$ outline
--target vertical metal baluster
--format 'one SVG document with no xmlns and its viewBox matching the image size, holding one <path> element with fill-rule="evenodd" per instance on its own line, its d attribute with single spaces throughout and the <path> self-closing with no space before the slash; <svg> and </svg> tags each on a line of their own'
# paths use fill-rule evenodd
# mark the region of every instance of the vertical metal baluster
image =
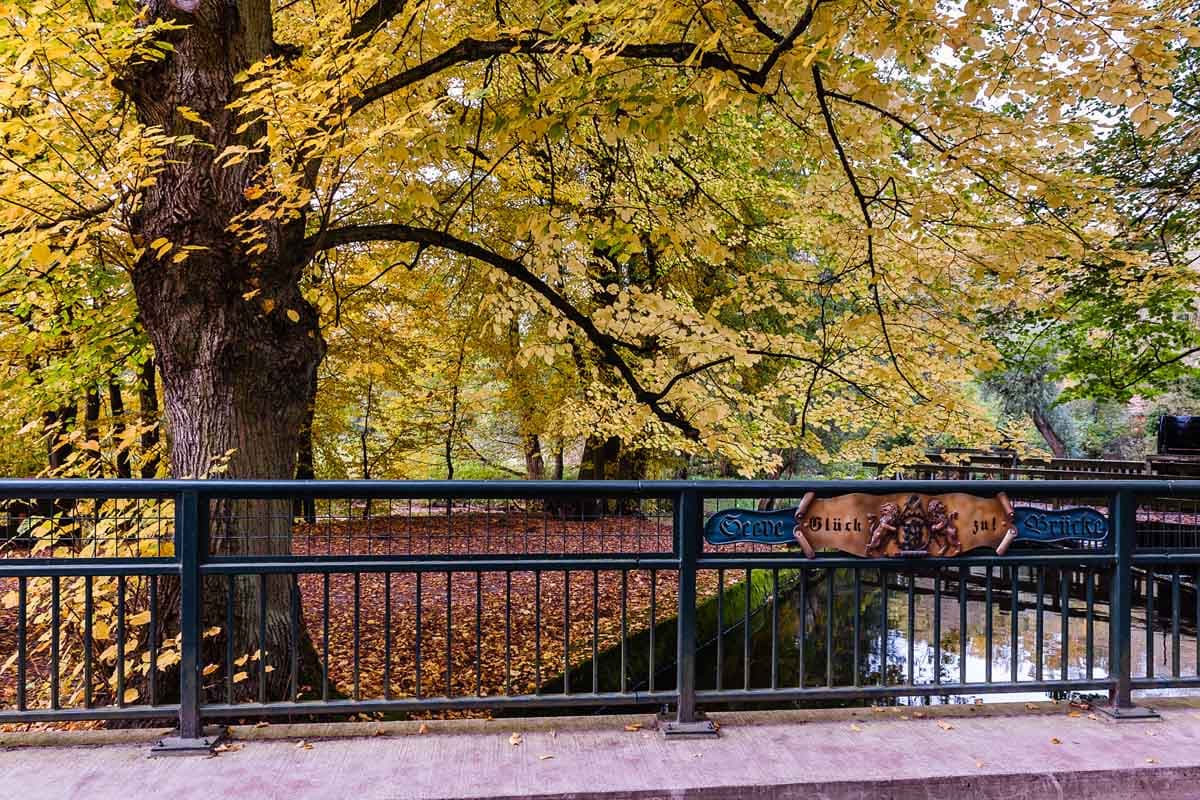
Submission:
<svg viewBox="0 0 1200 800">
<path fill-rule="evenodd" d="M 446 614 L 445 681 L 445 697 L 453 696 L 452 683 L 452 642 L 453 638 L 452 619 L 453 615 L 452 594 L 452 573 L 447 571 L 445 576 L 446 586 L 445 594 L 446 606 Z"/>
<path fill-rule="evenodd" d="M 1061 626 L 1061 646 L 1060 650 L 1061 664 L 1061 679 L 1065 681 L 1069 679 L 1069 649 L 1070 635 L 1069 630 L 1070 610 L 1069 579 L 1071 572 L 1068 568 L 1060 571 L 1060 604 Z"/>
<path fill-rule="evenodd" d="M 860 647 L 861 627 L 861 606 L 862 600 L 861 577 L 861 568 L 855 567 L 853 571 L 854 589 L 852 665 L 853 676 L 852 683 L 854 687 L 859 687 L 861 683 L 860 667 L 861 659 Z"/>
<path fill-rule="evenodd" d="M 289 678 L 291 701 L 297 703 L 299 696 L 299 650 L 300 632 L 299 589 L 297 572 L 290 575 L 289 608 L 290 670 Z"/>
<path fill-rule="evenodd" d="M 1195 662 L 1197 666 L 1197 675 L 1200 676 L 1200 568 L 1198 568 L 1194 578 L 1195 615 L 1196 625 L 1195 640 L 1196 650 L 1196 654 Z"/>
<path fill-rule="evenodd" d="M 799 616 L 797 641 L 798 649 L 798 680 L 797 684 L 798 688 L 804 689 L 806 674 L 806 636 L 807 614 L 807 596 L 808 568 L 801 568 L 798 589 L 798 601 L 800 612 Z"/>
<path fill-rule="evenodd" d="M 985 683 L 992 683 L 993 635 L 993 595 L 992 566 L 988 565 L 985 570 Z"/>
<path fill-rule="evenodd" d="M 423 573 L 419 571 L 415 573 L 415 635 L 414 639 L 415 645 L 414 659 L 415 679 L 415 697 L 419 699 L 422 695 L 422 638 L 423 628 L 422 624 L 423 608 L 422 589 Z"/>
<path fill-rule="evenodd" d="M 887 682 L 886 670 L 888 663 L 889 613 L 889 594 L 888 590 L 889 578 L 887 571 L 881 566 L 879 572 L 879 578 L 881 598 L 880 660 L 879 686 L 885 686 Z"/>
<path fill-rule="evenodd" d="M 743 635 L 743 689 L 747 691 L 750 687 L 750 610 L 752 598 L 751 591 L 751 569 L 745 570 L 744 590 L 745 600 L 744 604 Z"/>
<path fill-rule="evenodd" d="M 936 567 L 934 573 L 933 646 L 933 681 L 936 685 L 941 683 L 941 609 L 942 585 L 942 574 L 941 567 Z"/>
<path fill-rule="evenodd" d="M 592 693 L 595 694 L 599 692 L 598 658 L 599 654 L 598 644 L 599 632 L 599 570 L 593 570 L 592 618 Z"/>
<path fill-rule="evenodd" d="M 353 698 L 356 702 L 361 699 L 361 607 L 361 573 L 355 571 L 353 586 Z"/>
<path fill-rule="evenodd" d="M 620 681 L 620 691 L 624 694 L 627 690 L 627 677 L 628 673 L 627 648 L 628 626 L 627 622 L 628 604 L 628 570 L 622 569 L 621 574 L 621 607 L 620 618 L 621 632 L 620 655 L 621 668 Z"/>
<path fill-rule="evenodd" d="M 1146 678 L 1153 678 L 1155 674 L 1155 655 L 1153 643 L 1154 637 L 1154 628 L 1157 616 L 1155 607 L 1156 597 L 1155 572 L 1152 568 L 1147 568 L 1145 575 L 1145 607 Z"/>
<path fill-rule="evenodd" d="M 26 687 L 27 653 L 27 576 L 18 576 L 18 628 L 17 632 L 18 646 L 17 671 L 17 706 L 19 711 L 27 710 Z"/>
<path fill-rule="evenodd" d="M 655 639 L 656 617 L 657 571 L 653 569 L 650 572 L 650 619 L 649 642 L 649 674 L 648 689 L 652 694 L 655 690 Z"/>
<path fill-rule="evenodd" d="M 85 708 L 93 708 L 93 658 L 92 653 L 94 644 L 93 635 L 93 615 L 94 609 L 93 576 L 85 576 L 84 632 L 84 700 Z"/>
<path fill-rule="evenodd" d="M 148 635 L 149 662 L 148 681 L 148 693 L 147 704 L 156 705 L 157 701 L 158 619 L 158 595 L 157 576 L 152 574 L 149 578 L 148 597 L 150 615 Z M 90 661 L 90 640 L 87 647 L 89 663 Z M 89 582 L 88 588 L 89 594 L 91 587 Z"/>
<path fill-rule="evenodd" d="M 1020 592 L 1020 568 L 1015 566 L 1010 568 L 1011 587 L 1010 596 L 1010 680 L 1015 683 L 1019 678 L 1019 660 L 1020 644 L 1019 640 Z"/>
<path fill-rule="evenodd" d="M 1086 643 L 1085 647 L 1086 665 L 1086 680 L 1094 680 L 1094 610 L 1096 573 L 1088 566 L 1086 574 Z"/>
<path fill-rule="evenodd" d="M 1178 678 L 1180 674 L 1180 652 L 1181 648 L 1180 637 L 1180 615 L 1181 595 L 1180 574 L 1178 569 L 1174 569 L 1172 573 L 1172 676 Z"/>
<path fill-rule="evenodd" d="M 725 585 L 724 568 L 719 568 L 717 572 L 718 580 L 717 607 L 718 620 L 716 646 L 715 688 L 718 692 L 722 689 L 723 643 L 725 628 L 724 623 L 723 600 Z"/>
<path fill-rule="evenodd" d="M 232 706 L 234 699 L 234 646 L 235 648 L 233 621 L 235 602 L 235 584 L 236 576 L 231 574 L 227 576 L 226 587 L 227 598 L 226 603 L 225 638 L 226 645 L 225 660 L 226 702 Z"/>
<path fill-rule="evenodd" d="M 915 574 L 911 569 L 907 574 L 907 622 L 906 626 L 907 648 L 907 685 L 912 686 L 915 682 Z"/>
<path fill-rule="evenodd" d="M 570 694 L 570 570 L 563 572 L 563 685 L 563 694 Z"/>
<path fill-rule="evenodd" d="M 966 670 L 967 662 L 967 597 L 966 586 L 969 573 L 969 567 L 963 566 L 959 568 L 958 589 L 959 624 L 959 684 L 966 684 L 967 680 Z"/>
<path fill-rule="evenodd" d="M 118 706 L 124 706 L 125 680 L 125 654 L 126 624 L 125 601 L 126 577 L 124 575 L 118 576 L 117 587 L 117 657 L 116 661 L 117 695 Z"/>
<path fill-rule="evenodd" d="M 541 570 L 535 570 L 535 694 L 541 694 L 541 664 L 542 660 L 541 655 Z"/>
<path fill-rule="evenodd" d="M 1044 625 L 1044 602 L 1045 580 L 1045 566 L 1038 566 L 1037 573 L 1036 626 L 1035 643 L 1036 652 L 1035 657 L 1035 680 L 1039 681 L 1043 680 Z"/>
<path fill-rule="evenodd" d="M 51 577 L 51 630 L 52 634 L 51 645 L 51 666 L 50 675 L 51 709 L 60 709 L 60 649 L 61 627 L 61 602 L 60 577 L 56 575 Z"/>
<path fill-rule="evenodd" d="M 482 573 L 477 570 L 475 574 L 476 579 L 475 616 L 475 648 L 476 652 L 475 663 L 475 696 L 481 696 L 482 692 L 481 672 L 482 662 L 482 596 Z"/>
<path fill-rule="evenodd" d="M 825 639 L 826 661 L 825 670 L 827 687 L 832 687 L 834 683 L 833 666 L 834 640 L 833 636 L 835 589 L 835 571 L 829 567 L 826 571 L 826 594 L 825 603 L 826 607 L 825 620 Z"/>
<path fill-rule="evenodd" d="M 258 579 L 258 620 L 259 624 L 258 643 L 258 701 L 263 704 L 267 703 L 266 659 L 267 655 L 266 651 L 267 585 L 267 574 L 259 574 Z"/>
<path fill-rule="evenodd" d="M 770 689 L 778 689 L 778 631 L 779 625 L 778 602 L 778 568 L 772 570 L 772 600 L 771 623 L 771 660 Z"/>
<path fill-rule="evenodd" d="M 330 652 L 330 573 L 324 573 L 322 585 L 323 599 L 322 630 L 322 701 L 329 701 L 329 674 Z"/>
<path fill-rule="evenodd" d="M 391 572 L 384 572 L 384 655 L 383 678 L 383 695 L 385 700 L 391 700 L 391 673 L 392 651 L 392 619 L 391 596 Z M 389 540 L 389 552 L 391 546 Z"/>
<path fill-rule="evenodd" d="M 512 691 L 511 672 L 512 674 L 511 649 L 512 611 L 512 571 L 506 571 L 505 576 L 505 695 L 511 695 Z"/>
</svg>

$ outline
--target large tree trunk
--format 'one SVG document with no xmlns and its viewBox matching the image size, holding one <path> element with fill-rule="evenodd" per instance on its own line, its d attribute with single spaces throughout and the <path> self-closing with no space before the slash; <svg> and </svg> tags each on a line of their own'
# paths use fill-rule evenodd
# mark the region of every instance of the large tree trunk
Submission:
<svg viewBox="0 0 1200 800">
<path fill-rule="evenodd" d="M 1067 446 L 1044 413 L 1039 409 L 1034 409 L 1031 414 L 1034 423 L 1038 430 L 1056 458 L 1064 458 L 1068 456 Z"/>
<path fill-rule="evenodd" d="M 526 478 L 530 480 L 541 480 L 545 478 L 545 465 L 541 450 L 540 437 L 535 432 L 523 435 Z"/>
<path fill-rule="evenodd" d="M 172 36 L 174 50 L 162 60 L 121 76 L 119 86 L 129 95 L 142 122 L 175 133 L 191 133 L 204 142 L 198 146 L 171 146 L 132 226 L 135 240 L 146 245 L 162 237 L 174 245 L 162 259 L 148 246 L 133 270 L 133 284 L 144 326 L 154 346 L 162 383 L 172 474 L 177 477 L 293 478 L 308 402 L 308 390 L 324 350 L 315 310 L 301 295 L 303 218 L 262 225 L 264 251 L 251 255 L 229 225 L 253 207 L 256 193 L 246 191 L 262 179 L 269 154 L 259 153 L 232 167 L 215 164 L 216 157 L 231 145 L 252 145 L 262 132 L 258 125 L 236 134 L 242 120 L 227 107 L 237 94 L 234 76 L 273 51 L 270 0 L 142 0 L 152 18 L 171 19 L 189 26 Z M 260 641 L 258 581 L 250 576 L 236 580 L 234 591 L 234 651 L 240 654 L 267 651 L 269 698 L 283 697 L 288 679 L 290 577 L 273 575 L 266 581 L 266 641 Z M 210 552 L 223 555 L 276 554 L 290 552 L 291 502 L 255 500 L 212 504 Z M 213 581 L 204 585 L 204 625 L 225 626 L 226 582 Z M 196 112 L 208 125 L 186 122 L 176 110 L 182 106 Z M 228 630 L 205 643 L 220 653 Z M 185 261 L 172 260 L 186 246 L 193 247 Z M 238 684 L 252 693 L 253 679 Z M 304 654 L 314 655 L 304 635 Z"/>
</svg>

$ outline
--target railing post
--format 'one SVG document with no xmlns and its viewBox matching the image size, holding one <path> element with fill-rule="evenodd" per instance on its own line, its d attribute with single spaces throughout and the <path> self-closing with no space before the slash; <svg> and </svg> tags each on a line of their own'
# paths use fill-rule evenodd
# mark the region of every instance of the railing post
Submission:
<svg viewBox="0 0 1200 800">
<path fill-rule="evenodd" d="M 1109 705 L 1101 709 L 1108 716 L 1118 721 L 1159 719 L 1158 715 L 1152 708 L 1136 706 L 1131 700 L 1133 559 L 1135 547 L 1137 498 L 1131 489 L 1121 489 L 1115 494 L 1110 511 L 1114 539 L 1115 573 L 1110 589 L 1110 674 L 1115 676 L 1115 683 L 1110 689 Z"/>
<path fill-rule="evenodd" d="M 209 515 L 208 500 L 197 491 L 184 491 L 177 495 L 175 501 L 175 554 L 180 567 L 180 651 L 179 675 L 180 697 L 178 735 L 161 739 L 151 750 L 151 755 L 209 755 L 220 738 L 220 734 L 205 736 L 200 712 L 201 694 L 201 579 L 199 565 L 208 540 Z"/>
<path fill-rule="evenodd" d="M 703 509 L 700 493 L 695 489 L 683 489 L 674 499 L 674 529 L 677 535 L 679 568 L 678 577 L 677 650 L 676 654 L 678 699 L 675 720 L 662 720 L 661 728 L 666 736 L 717 736 L 717 727 L 696 711 L 695 689 L 697 645 L 697 565 L 703 528 Z"/>
</svg>

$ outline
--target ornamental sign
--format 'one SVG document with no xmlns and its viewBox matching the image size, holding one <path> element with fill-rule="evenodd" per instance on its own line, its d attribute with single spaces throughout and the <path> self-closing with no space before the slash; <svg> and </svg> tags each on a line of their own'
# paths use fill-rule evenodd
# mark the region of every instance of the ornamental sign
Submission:
<svg viewBox="0 0 1200 800">
<path fill-rule="evenodd" d="M 796 508 L 768 512 L 737 509 L 718 511 L 705 523 L 705 541 L 716 545 L 740 542 L 767 544 L 798 543 L 808 557 L 813 558 L 817 550 L 832 549 L 863 557 L 910 557 L 953 556 L 986 546 L 1002 556 L 1016 538 L 1044 542 L 1071 541 L 1105 542 L 1108 535 L 1108 519 L 1092 508 L 1049 510 L 1027 507 L 1013 507 L 1003 492 L 990 499 L 963 493 L 932 495 L 902 493 L 881 495 L 856 493 L 818 499 L 810 491 Z"/>
</svg>

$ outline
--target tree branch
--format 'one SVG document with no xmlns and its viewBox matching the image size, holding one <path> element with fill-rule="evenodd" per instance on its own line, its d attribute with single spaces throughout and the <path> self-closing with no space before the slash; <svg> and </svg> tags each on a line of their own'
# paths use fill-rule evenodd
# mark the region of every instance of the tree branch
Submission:
<svg viewBox="0 0 1200 800">
<path fill-rule="evenodd" d="M 588 315 L 579 310 L 566 298 L 520 262 L 443 231 L 402 224 L 377 224 L 349 226 L 319 232 L 305 240 L 306 249 L 312 253 L 346 244 L 385 241 L 414 243 L 449 250 L 490 265 L 531 288 L 556 310 L 583 332 L 599 351 L 605 363 L 614 368 L 639 402 L 648 406 L 660 421 L 677 429 L 688 439 L 698 440 L 701 432 L 678 411 L 664 404 L 660 395 L 645 388 L 618 349 L 621 344 L 616 338 L 599 330 Z"/>
</svg>

